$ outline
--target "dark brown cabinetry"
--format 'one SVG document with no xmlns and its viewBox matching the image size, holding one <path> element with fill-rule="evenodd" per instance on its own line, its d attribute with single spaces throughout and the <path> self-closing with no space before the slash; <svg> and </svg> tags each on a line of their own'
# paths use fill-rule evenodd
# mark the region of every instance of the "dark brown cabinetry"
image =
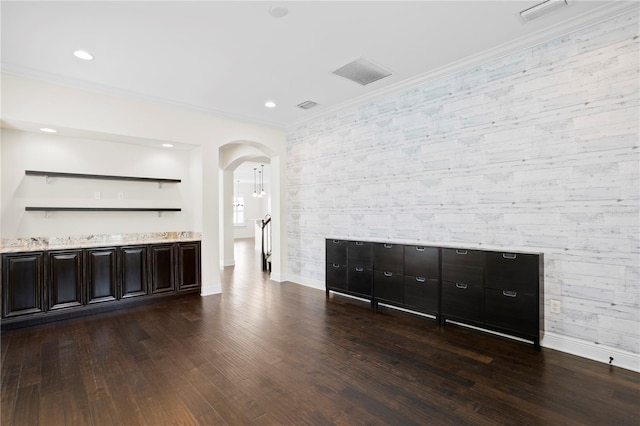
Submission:
<svg viewBox="0 0 640 426">
<path fill-rule="evenodd" d="M 151 294 L 156 294 L 175 291 L 175 275 L 174 248 L 173 244 L 149 245 L 149 260 L 151 283 Z"/>
<path fill-rule="evenodd" d="M 543 328 L 543 259 L 541 254 L 525 254 L 463 249 L 335 240 L 326 240 L 327 267 L 326 278 L 326 293 L 333 291 L 370 298 L 375 309 L 380 304 L 394 306 L 437 317 L 442 326 L 451 321 L 530 340 L 538 349 Z"/>
<path fill-rule="evenodd" d="M 2 256 L 2 314 L 3 318 L 7 318 L 43 312 L 43 300 L 44 296 L 43 275 L 44 256 L 43 252 L 30 252 L 28 253 L 18 253 L 6 254 Z"/>
<path fill-rule="evenodd" d="M 87 249 L 85 253 L 86 264 L 85 268 L 86 274 L 87 304 L 116 300 L 117 296 L 116 252 L 116 248 L 102 248 L 100 249 Z"/>
<path fill-rule="evenodd" d="M 177 281 L 178 287 L 178 291 L 186 291 L 200 288 L 200 243 L 184 243 L 177 245 L 177 273 L 178 277 Z"/>
<path fill-rule="evenodd" d="M 36 252 L 6 253 L 2 255 L 2 327 L 26 325 L 121 308 L 150 299 L 180 294 L 199 291 L 201 285 L 200 252 L 200 241 L 176 243 L 45 251 Z"/>
<path fill-rule="evenodd" d="M 147 294 L 147 246 L 131 246 L 129 247 L 123 247 L 119 250 L 120 278 L 121 285 L 120 292 L 120 298 L 124 299 L 143 296 Z"/>
<path fill-rule="evenodd" d="M 83 250 L 65 250 L 63 251 L 54 251 L 46 252 L 46 263 L 45 280 L 48 290 L 47 294 L 48 298 L 47 311 L 83 306 L 83 278 L 82 274 L 83 270 Z"/>
</svg>

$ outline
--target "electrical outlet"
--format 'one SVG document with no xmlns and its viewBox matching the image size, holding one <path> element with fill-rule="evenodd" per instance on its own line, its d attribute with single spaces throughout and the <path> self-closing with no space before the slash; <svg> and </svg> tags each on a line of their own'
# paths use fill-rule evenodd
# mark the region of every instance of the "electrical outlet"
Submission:
<svg viewBox="0 0 640 426">
<path fill-rule="evenodd" d="M 550 312 L 552 313 L 559 314 L 561 310 L 561 306 L 560 301 L 556 300 L 550 300 Z"/>
</svg>

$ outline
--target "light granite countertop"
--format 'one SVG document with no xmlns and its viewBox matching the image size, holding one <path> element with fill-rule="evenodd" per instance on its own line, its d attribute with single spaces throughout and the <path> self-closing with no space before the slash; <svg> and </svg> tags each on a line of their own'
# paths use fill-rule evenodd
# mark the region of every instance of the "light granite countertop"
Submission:
<svg viewBox="0 0 640 426">
<path fill-rule="evenodd" d="M 59 237 L 26 237 L 3 239 L 0 243 L 0 253 L 9 253 L 72 249 L 83 248 L 119 246 L 130 245 L 196 241 L 201 241 L 201 233 L 189 232 L 162 232 L 131 234 L 112 234 Z"/>
</svg>

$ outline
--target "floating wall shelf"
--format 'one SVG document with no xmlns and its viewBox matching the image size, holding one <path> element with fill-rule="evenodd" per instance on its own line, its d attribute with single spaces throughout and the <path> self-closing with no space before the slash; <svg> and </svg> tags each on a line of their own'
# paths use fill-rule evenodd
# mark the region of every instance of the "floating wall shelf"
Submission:
<svg viewBox="0 0 640 426">
<path fill-rule="evenodd" d="M 130 181 L 153 182 L 160 184 L 167 183 L 181 183 L 180 179 L 155 178 L 145 177 L 124 176 L 108 175 L 86 174 L 73 173 L 57 172 L 43 171 L 25 170 L 25 175 L 36 176 L 43 176 L 46 178 L 58 177 L 65 178 L 74 178 L 87 179 L 108 180 Z"/>
<path fill-rule="evenodd" d="M 174 212 L 181 211 L 181 208 L 123 208 L 115 207 L 117 208 L 99 207 L 29 207 L 25 207 L 25 211 L 78 211 L 109 212 L 113 212 L 117 211 L 122 212 L 132 212 L 136 211 L 141 212 Z"/>
</svg>

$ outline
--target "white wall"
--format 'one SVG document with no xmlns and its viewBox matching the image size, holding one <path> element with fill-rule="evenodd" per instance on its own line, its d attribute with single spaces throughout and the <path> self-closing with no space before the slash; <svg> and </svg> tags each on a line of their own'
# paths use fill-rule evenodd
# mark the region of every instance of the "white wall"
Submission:
<svg viewBox="0 0 640 426">
<path fill-rule="evenodd" d="M 2 238 L 67 236 L 78 235 L 138 233 L 172 231 L 190 231 L 194 229 L 194 204 L 192 198 L 189 152 L 67 137 L 62 136 L 2 129 L 2 201 Z M 161 189 L 157 183 L 82 179 L 50 178 L 48 184 L 44 177 L 25 176 L 25 170 L 115 175 L 179 179 L 183 182 L 175 184 L 164 184 Z M 52 212 L 47 219 L 43 212 L 25 212 L 25 206 L 96 207 L 161 207 L 182 208 L 181 212 L 163 213 L 160 217 L 154 212 Z M 117 199 L 120 192 L 124 200 Z"/>
<path fill-rule="evenodd" d="M 192 169 L 190 176 L 200 178 L 192 184 L 193 191 L 189 196 L 195 209 L 192 215 L 194 230 L 202 232 L 202 294 L 220 293 L 221 289 L 219 263 L 220 258 L 219 241 L 219 188 L 220 148 L 226 144 L 242 141 L 254 142 L 269 148 L 276 159 L 286 155 L 284 131 L 222 118 L 202 112 L 197 112 L 146 101 L 107 94 L 103 92 L 76 88 L 64 85 L 2 73 L 1 105 L 3 126 L 53 127 L 59 129 L 62 134 L 69 132 L 76 134 L 88 133 L 101 135 L 100 140 L 132 138 L 199 145 L 189 157 L 190 165 L 199 164 L 199 170 Z M 273 275 L 282 275 L 287 267 L 286 248 L 274 255 Z M 287 239 L 284 225 L 280 223 L 273 240 Z M 282 161 L 277 163 L 281 169 L 274 174 L 284 176 L 286 164 Z M 11 164 L 12 159 L 2 154 L 3 164 Z M 3 199 L 12 199 L 12 195 L 2 193 Z M 283 212 L 284 201 L 278 199 L 278 204 Z M 55 227 L 55 222 L 49 220 L 50 227 Z M 0 208 L 14 208 L 3 204 Z M 3 235 L 11 232 L 3 229 Z"/>
<path fill-rule="evenodd" d="M 636 12 L 419 86 L 310 121 L 288 131 L 289 266 L 292 280 L 315 285 L 324 282 L 324 239 L 331 236 L 472 247 L 543 252 L 545 257 L 546 333 L 636 354 L 640 353 L 639 154 L 638 16 Z M 551 313 L 547 307 L 550 299 L 561 301 L 561 314 Z"/>
</svg>

